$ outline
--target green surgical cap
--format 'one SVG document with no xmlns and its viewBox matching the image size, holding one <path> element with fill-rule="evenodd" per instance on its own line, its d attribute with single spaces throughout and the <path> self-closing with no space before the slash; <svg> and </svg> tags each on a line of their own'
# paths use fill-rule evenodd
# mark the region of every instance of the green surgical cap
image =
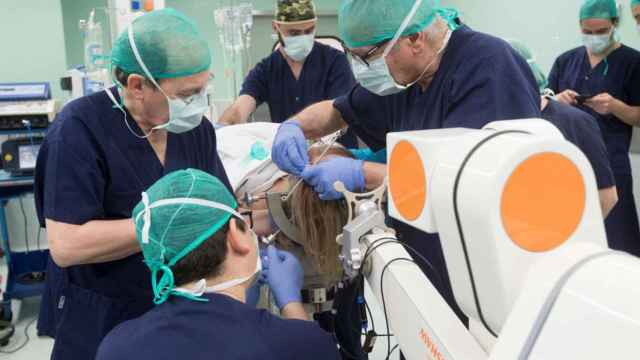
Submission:
<svg viewBox="0 0 640 360">
<path fill-rule="evenodd" d="M 158 181 L 143 194 L 142 200 L 134 209 L 132 215 L 136 230 L 136 234 L 146 263 L 152 274 L 152 283 L 155 296 L 154 303 L 159 304 L 163 302 L 172 294 L 175 286 L 171 267 L 213 235 L 228 222 L 237 206 L 235 198 L 218 178 L 199 170 L 189 169 L 171 173 Z"/>
<path fill-rule="evenodd" d="M 339 32 L 342 39 L 349 48 L 355 48 L 375 45 L 386 40 L 392 39 L 415 4 L 415 0 L 343 0 L 339 10 Z M 423 30 L 433 22 L 439 9 L 439 0 L 423 0 L 415 14 L 402 34 L 403 36 L 417 33 Z"/>
<path fill-rule="evenodd" d="M 145 65 L 155 79 L 183 77 L 190 76 L 208 70 L 211 64 L 211 53 L 207 42 L 201 35 L 193 22 L 184 15 L 174 9 L 168 8 L 148 13 L 137 19 L 132 23 L 135 44 Z M 112 52 L 112 65 L 130 74 L 138 74 L 146 77 L 146 74 L 136 59 L 130 43 L 127 29 L 120 34 L 114 44 Z"/>
<path fill-rule="evenodd" d="M 536 61 L 535 57 L 531 51 L 526 45 L 519 41 L 515 40 L 508 40 L 511 46 L 526 60 L 530 67 L 533 73 L 541 94 L 548 87 L 548 81 L 546 75 L 540 68 Z"/>
<path fill-rule="evenodd" d="M 617 5 L 615 0 L 586 0 L 581 7 L 580 12 L 580 20 L 591 19 L 612 19 L 618 17 L 618 12 Z"/>
</svg>

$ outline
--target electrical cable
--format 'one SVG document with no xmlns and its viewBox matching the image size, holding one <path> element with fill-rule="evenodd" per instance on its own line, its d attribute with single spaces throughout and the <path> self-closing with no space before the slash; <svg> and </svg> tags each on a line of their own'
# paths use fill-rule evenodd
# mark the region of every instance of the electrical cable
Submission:
<svg viewBox="0 0 640 360">
<path fill-rule="evenodd" d="M 389 326 L 388 317 L 386 307 L 386 300 L 385 300 L 383 284 L 384 275 L 389 266 L 395 262 L 404 261 L 410 262 L 418 266 L 414 260 L 410 258 L 395 258 L 387 263 L 383 268 L 381 273 L 380 282 L 380 289 L 382 301 L 383 309 L 383 313 L 385 318 L 386 328 L 388 334 L 390 329 Z M 390 337 L 387 337 L 387 360 L 391 355 L 391 341 Z"/>
<path fill-rule="evenodd" d="M 0 354 L 13 354 L 23 349 L 30 341 L 30 337 L 28 333 L 29 330 L 32 325 L 36 322 L 37 318 L 33 318 L 27 325 L 24 330 L 24 334 L 25 338 L 24 342 L 16 348 L 11 350 L 0 350 Z"/>
<path fill-rule="evenodd" d="M 26 248 L 26 252 L 29 253 L 30 251 L 29 245 L 28 228 L 28 221 L 24 207 L 23 201 L 23 197 L 19 197 L 18 199 L 22 215 L 23 215 L 24 223 L 24 231 Z"/>
<path fill-rule="evenodd" d="M 444 285 L 441 275 L 435 268 L 432 263 L 428 260 L 414 248 L 401 242 L 394 237 L 384 237 L 375 240 L 368 248 L 364 255 L 362 263 L 365 263 L 371 254 L 378 248 L 388 244 L 397 244 L 401 245 L 413 253 L 424 262 L 427 267 L 433 272 L 441 286 Z M 406 258 L 396 258 L 387 263 L 383 269 L 381 275 L 380 286 L 383 309 L 384 317 L 385 315 L 386 334 L 375 335 L 378 337 L 387 337 L 387 360 L 391 356 L 392 352 L 396 349 L 398 345 L 391 349 L 390 339 L 391 337 L 388 319 L 386 308 L 386 300 L 384 296 L 384 289 L 382 285 L 384 274 L 391 263 L 399 261 L 407 261 L 413 263 L 420 268 L 419 264 L 414 259 Z M 359 275 L 362 276 L 362 268 Z"/>
<path fill-rule="evenodd" d="M 41 247 L 41 243 L 40 243 L 42 228 L 41 228 L 38 223 L 38 227 L 37 242 L 37 248 L 39 252 L 42 248 Z"/>
<path fill-rule="evenodd" d="M 391 350 L 389 355 L 385 358 L 385 360 L 389 360 L 391 355 L 392 355 L 395 350 L 399 348 L 397 347 L 400 345 L 396 344 Z"/>
</svg>

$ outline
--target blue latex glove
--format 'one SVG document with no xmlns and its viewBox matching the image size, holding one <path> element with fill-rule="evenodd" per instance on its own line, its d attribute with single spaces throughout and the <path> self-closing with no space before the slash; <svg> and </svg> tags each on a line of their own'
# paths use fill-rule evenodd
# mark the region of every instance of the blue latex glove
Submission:
<svg viewBox="0 0 640 360">
<path fill-rule="evenodd" d="M 283 171 L 294 175 L 299 176 L 309 163 L 307 143 L 303 132 L 299 124 L 296 120 L 292 119 L 285 122 L 278 129 L 272 148 L 272 159 L 277 166 Z"/>
<path fill-rule="evenodd" d="M 362 191 L 365 187 L 365 181 L 363 167 L 364 161 L 341 157 L 336 157 L 321 162 L 316 165 L 307 167 L 301 175 L 308 184 L 312 186 L 322 200 L 337 200 L 344 196 L 335 190 L 334 186 L 335 182 L 339 181 L 343 182 L 347 190 L 354 192 Z"/>
<path fill-rule="evenodd" d="M 289 303 L 302 301 L 301 294 L 301 289 L 303 285 L 303 270 L 301 265 L 297 258 L 292 254 L 278 249 L 271 244 L 267 249 L 267 255 L 262 257 L 263 267 L 263 277 L 273 293 L 276 303 L 279 309 L 283 309 Z"/>
</svg>

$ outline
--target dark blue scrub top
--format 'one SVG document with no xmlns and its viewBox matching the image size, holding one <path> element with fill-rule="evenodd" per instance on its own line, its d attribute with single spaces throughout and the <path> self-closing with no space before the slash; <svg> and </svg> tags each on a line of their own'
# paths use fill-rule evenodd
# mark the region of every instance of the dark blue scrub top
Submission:
<svg viewBox="0 0 640 360">
<path fill-rule="evenodd" d="M 177 170 L 189 168 L 200 169 L 218 177 L 231 189 L 225 171 L 216 151 L 216 139 L 213 127 L 206 118 L 195 130 L 182 134 L 168 134 L 165 167 L 161 164 L 147 140 L 137 138 L 127 130 L 122 112 L 115 108 L 104 91 L 76 100 L 66 106 L 52 124 L 39 153 L 35 177 L 35 202 L 40 223 L 44 227 L 46 219 L 80 225 L 92 220 L 130 219 L 134 206 L 141 200 L 141 194 L 164 175 Z M 140 253 L 124 259 L 107 263 L 75 266 L 62 269 L 50 260 L 38 327 L 40 334 L 55 336 L 54 358 L 93 358 L 100 340 L 119 322 L 138 316 L 151 308 L 153 297 L 150 284 L 150 273 Z M 126 114 L 133 131 L 141 133 L 131 115 Z"/>
<path fill-rule="evenodd" d="M 265 101 L 269 107 L 272 122 L 281 123 L 287 120 L 307 107 L 318 102 L 334 99 L 347 93 L 356 83 L 349 63 L 345 54 L 329 46 L 315 42 L 313 49 L 305 61 L 299 78 L 297 81 L 288 63 L 280 51 L 275 51 L 256 65 L 246 78 L 241 89 L 240 95 L 248 95 L 254 98 L 259 106 Z M 352 148 L 358 146 L 355 137 L 351 132 L 343 136 L 341 143 L 346 146 Z"/>
<path fill-rule="evenodd" d="M 589 161 L 594 171 L 598 188 L 603 189 L 609 188 L 615 185 L 615 180 L 609 162 L 607 150 L 603 140 L 601 132 L 594 117 L 587 113 L 576 108 L 553 100 L 549 100 L 548 104 L 542 112 L 542 118 L 554 124 L 563 134 L 566 139 L 578 147 L 585 155 Z"/>
<path fill-rule="evenodd" d="M 640 106 L 640 52 L 623 45 L 614 51 L 602 62 L 592 69 L 589 61 L 587 52 L 585 47 L 580 47 L 569 51 L 563 54 L 556 60 L 549 76 L 549 88 L 558 93 L 571 89 L 583 95 L 597 95 L 605 92 L 631 106 Z M 632 133 L 632 127 L 624 123 L 612 114 L 606 115 L 601 115 L 586 106 L 579 105 L 578 107 L 595 117 L 600 128 L 608 151 L 612 169 L 614 174 L 631 175 L 630 161 L 628 156 Z"/>
<path fill-rule="evenodd" d="M 112 331 L 101 344 L 96 360 L 120 360 L 134 357 L 139 360 L 212 359 L 239 360 L 300 360 L 335 360 L 339 359 L 336 345 L 331 336 L 313 322 L 307 321 L 282 319 L 262 310 L 258 310 L 222 294 L 206 294 L 207 302 L 198 302 L 174 296 L 167 302 L 155 308 L 141 317 L 124 323 Z"/>
<path fill-rule="evenodd" d="M 471 30 L 468 26 L 462 26 L 454 32 L 442 59 L 440 67 L 428 89 L 424 92 L 417 84 L 403 92 L 385 97 L 375 95 L 358 85 L 348 94 L 337 99 L 334 105 L 357 134 L 372 150 L 377 151 L 386 147 L 386 134 L 390 132 L 460 127 L 471 128 L 481 128 L 491 121 L 540 117 L 540 98 L 534 77 L 527 63 L 503 40 Z M 414 258 L 460 317 L 465 318 L 457 308 L 450 286 L 438 235 L 425 233 L 395 220 L 394 225 L 402 241 L 414 248 L 429 260 L 439 273 L 440 280 L 421 259 Z"/>
</svg>

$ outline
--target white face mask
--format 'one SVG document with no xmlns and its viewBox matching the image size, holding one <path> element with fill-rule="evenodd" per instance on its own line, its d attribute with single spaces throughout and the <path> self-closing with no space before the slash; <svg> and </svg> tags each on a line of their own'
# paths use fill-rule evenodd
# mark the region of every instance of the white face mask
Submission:
<svg viewBox="0 0 640 360">
<path fill-rule="evenodd" d="M 311 34 L 309 35 L 303 35 L 287 37 L 283 36 L 284 48 L 285 53 L 292 59 L 297 62 L 300 62 L 307 58 L 313 49 L 315 41 L 315 34 Z"/>
<path fill-rule="evenodd" d="M 611 45 L 612 37 L 611 32 L 610 34 L 600 35 L 591 35 L 583 34 L 583 42 L 585 47 L 589 49 L 592 53 L 597 54 L 601 54 L 605 52 Z"/>
<path fill-rule="evenodd" d="M 356 80 L 365 88 L 371 92 L 380 96 L 385 96 L 394 94 L 405 90 L 417 83 L 436 61 L 438 57 L 445 49 L 452 34 L 451 30 L 448 31 L 442 46 L 438 51 L 433 59 L 425 68 L 416 80 L 406 85 L 398 84 L 393 77 L 386 62 L 386 58 L 410 23 L 419 8 L 422 0 L 417 0 L 409 13 L 392 39 L 387 45 L 381 57 L 370 62 L 368 66 L 357 59 L 352 59 L 352 67 Z"/>
<path fill-rule="evenodd" d="M 132 26 L 129 26 L 128 31 L 129 41 L 137 61 L 145 73 L 147 77 L 165 97 L 167 99 L 169 110 L 169 119 L 167 123 L 152 128 L 152 131 L 163 129 L 176 134 L 187 132 L 199 126 L 205 113 L 208 108 L 208 103 L 205 91 L 194 95 L 185 100 L 181 99 L 171 99 L 163 90 L 155 80 L 144 63 L 136 46 Z M 136 136 L 140 138 L 147 138 L 151 133 L 141 136 L 135 133 L 131 128 L 126 118 L 126 113 L 119 103 L 116 102 L 113 95 L 107 88 L 106 92 L 114 103 L 125 115 L 125 122 L 130 131 Z"/>
<path fill-rule="evenodd" d="M 437 60 L 439 56 L 446 47 L 453 31 L 449 29 L 442 46 L 435 55 L 433 60 L 428 64 L 416 80 L 406 85 L 402 85 L 397 83 L 391 74 L 388 66 L 386 62 L 387 50 L 381 57 L 370 62 L 368 66 L 360 61 L 352 58 L 352 67 L 356 80 L 364 87 L 371 92 L 380 96 L 385 96 L 394 94 L 405 90 L 416 84 L 433 65 Z M 394 44 L 390 43 L 386 50 L 391 48 Z"/>
</svg>

